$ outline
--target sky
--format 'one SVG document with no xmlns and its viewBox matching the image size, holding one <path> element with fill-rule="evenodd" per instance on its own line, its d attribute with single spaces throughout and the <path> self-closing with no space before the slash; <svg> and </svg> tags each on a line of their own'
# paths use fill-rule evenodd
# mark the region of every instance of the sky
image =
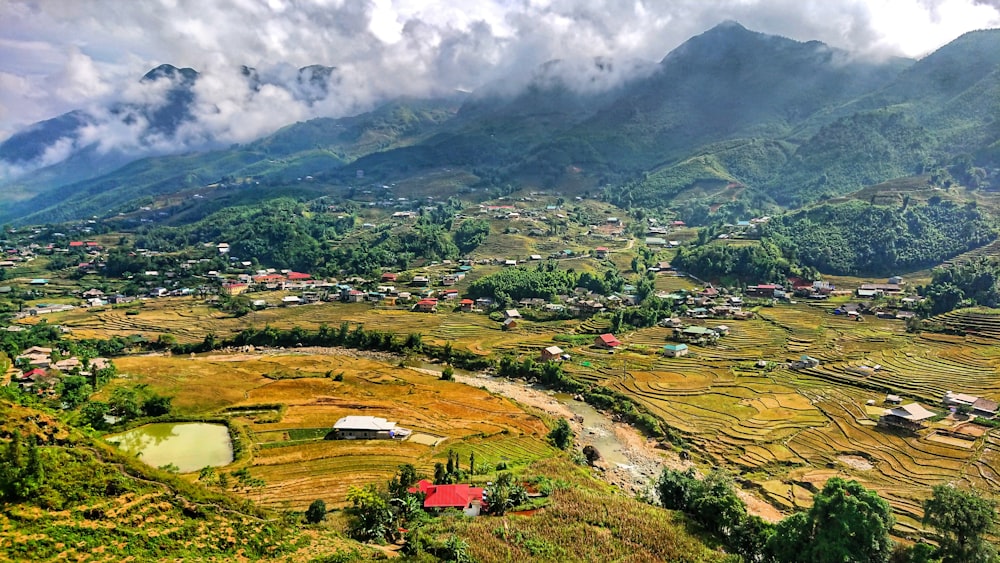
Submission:
<svg viewBox="0 0 1000 563">
<path fill-rule="evenodd" d="M 83 137 L 102 146 L 168 150 L 213 140 L 221 143 L 248 142 L 287 124 L 313 117 L 354 115 L 398 95 L 422 96 L 475 89 L 489 83 L 522 84 L 540 64 L 556 59 L 578 64 L 599 57 L 619 62 L 610 83 L 645 66 L 625 63 L 638 60 L 658 61 L 685 40 L 729 19 L 750 29 L 804 41 L 816 39 L 863 57 L 899 55 L 919 58 L 970 30 L 1000 27 L 1000 0 L 0 0 L 0 141 L 32 123 L 74 109 L 89 110 L 97 122 Z M 169 139 L 144 136 L 141 123 L 125 127 L 106 111 L 114 102 L 155 103 L 170 84 L 137 82 L 144 73 L 161 62 L 194 68 L 204 74 L 196 86 L 196 121 Z M 306 95 L 295 81 L 297 68 L 313 64 L 336 67 L 334 88 L 320 96 Z M 265 83 L 257 92 L 249 92 L 239 66 L 256 67 Z M 53 148 L 44 163 L 56 161 L 72 150 L 75 140 Z"/>
</svg>

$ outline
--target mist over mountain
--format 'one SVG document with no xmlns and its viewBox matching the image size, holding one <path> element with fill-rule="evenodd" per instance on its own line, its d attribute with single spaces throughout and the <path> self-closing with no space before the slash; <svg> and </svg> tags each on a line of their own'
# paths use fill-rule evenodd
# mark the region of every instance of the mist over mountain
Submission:
<svg viewBox="0 0 1000 563">
<path fill-rule="evenodd" d="M 467 95 L 454 91 L 430 98 L 390 97 L 355 118 L 313 118 L 317 115 L 345 115 L 359 100 L 350 96 L 356 77 L 339 67 L 275 65 L 261 70 L 244 66 L 231 73 L 209 73 L 163 65 L 151 71 L 112 108 L 75 111 L 20 132 L 0 145 L 0 156 L 8 170 L 20 167 L 21 177 L 6 184 L 6 219 L 51 220 L 106 213 L 131 200 L 204 185 L 226 177 L 247 178 L 274 186 L 307 175 L 332 186 L 352 184 L 359 169 L 373 182 L 397 181 L 445 168 L 458 168 L 480 179 L 481 186 L 616 186 L 610 197 L 618 204 L 665 205 L 678 193 L 706 182 L 746 186 L 750 197 L 780 205 L 795 205 L 860 189 L 865 186 L 950 165 L 957 157 L 967 158 L 989 178 L 999 163 L 1000 30 L 972 32 L 918 61 L 893 57 L 862 57 L 813 40 L 804 42 L 749 30 L 729 20 L 686 41 L 656 63 L 605 58 L 556 60 L 487 84 Z M 302 115 L 290 124 L 287 115 Z"/>
</svg>

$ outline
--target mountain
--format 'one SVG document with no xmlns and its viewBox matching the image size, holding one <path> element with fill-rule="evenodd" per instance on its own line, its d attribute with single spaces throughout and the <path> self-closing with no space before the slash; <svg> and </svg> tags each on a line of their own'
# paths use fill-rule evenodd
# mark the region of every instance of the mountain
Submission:
<svg viewBox="0 0 1000 563">
<path fill-rule="evenodd" d="M 67 183 L 45 169 L 10 192 L 22 200 L 0 211 L 0 219 L 28 221 L 58 220 L 135 208 L 135 201 L 210 184 L 224 178 L 252 178 L 265 186 L 287 185 L 308 174 L 328 189 L 357 183 L 357 171 L 364 170 L 365 182 L 392 183 L 447 169 L 474 175 L 482 186 L 507 191 L 521 185 L 596 190 L 609 185 L 608 197 L 618 205 L 683 206 L 688 216 L 705 218 L 723 208 L 737 215 L 772 207 L 793 207 L 893 179 L 947 168 L 984 186 L 1000 181 L 1000 30 L 982 31 L 964 35 L 921 60 L 859 58 L 816 41 L 802 42 L 752 31 L 728 21 L 686 41 L 657 63 L 597 59 L 589 62 L 552 61 L 527 74 L 486 85 L 467 96 L 435 101 L 404 100 L 353 118 L 319 119 L 295 124 L 257 141 L 225 149 L 141 160 L 81 182 Z M 334 90 L 340 79 L 336 67 L 269 70 L 268 77 L 246 66 L 242 72 L 252 90 L 281 78 L 305 101 Z M 38 155 L 26 145 L 58 138 L 56 123 L 9 140 L 2 154 Z M 166 125 L 183 121 L 183 90 L 177 90 L 175 105 L 156 119 Z M 198 76 L 172 67 L 156 72 L 181 84 Z M 63 116 L 64 127 L 72 127 L 75 118 Z"/>
<path fill-rule="evenodd" d="M 0 218 L 34 223 L 64 221 L 103 213 L 135 210 L 138 199 L 147 203 L 153 198 L 215 184 L 238 184 L 250 190 L 265 190 L 298 180 L 319 170 L 336 169 L 362 155 L 415 143 L 423 138 L 440 123 L 452 119 L 461 99 L 449 98 L 437 100 L 399 100 L 358 116 L 338 119 L 322 118 L 290 125 L 262 139 L 237 148 L 149 158 L 134 161 L 111 173 L 40 193 L 29 199 L 13 202 L 0 211 Z"/>
</svg>

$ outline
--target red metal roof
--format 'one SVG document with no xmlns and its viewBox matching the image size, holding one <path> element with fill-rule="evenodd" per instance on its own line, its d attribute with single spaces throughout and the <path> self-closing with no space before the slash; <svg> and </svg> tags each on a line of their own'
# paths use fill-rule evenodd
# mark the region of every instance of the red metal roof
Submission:
<svg viewBox="0 0 1000 563">
<path fill-rule="evenodd" d="M 70 247 L 80 247 L 84 246 L 84 242 L 82 241 L 71 241 L 69 244 Z"/>
<path fill-rule="evenodd" d="M 426 480 L 422 480 L 417 483 L 417 487 L 408 489 L 410 493 L 422 492 L 426 495 L 424 503 L 424 508 L 446 508 L 451 507 L 464 508 L 474 501 L 483 502 L 483 488 L 475 487 L 465 484 L 441 485 L 435 485 Z"/>
<path fill-rule="evenodd" d="M 613 334 L 607 333 L 599 336 L 599 339 L 605 344 L 609 346 L 617 346 L 621 344 L 621 343 Z"/>
<path fill-rule="evenodd" d="M 287 276 L 289 280 L 306 280 L 311 278 L 311 275 L 306 273 L 290 272 Z"/>
</svg>

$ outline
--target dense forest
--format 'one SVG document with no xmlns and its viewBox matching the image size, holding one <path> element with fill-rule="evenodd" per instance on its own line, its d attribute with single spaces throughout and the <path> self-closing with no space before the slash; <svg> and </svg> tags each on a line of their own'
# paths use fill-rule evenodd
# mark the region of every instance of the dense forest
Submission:
<svg viewBox="0 0 1000 563">
<path fill-rule="evenodd" d="M 580 287 L 603 295 L 613 291 L 622 291 L 625 281 L 616 270 L 608 270 L 602 275 L 587 273 L 580 274 L 573 271 L 558 269 L 555 263 L 549 262 L 532 269 L 519 267 L 506 269 L 477 280 L 470 285 L 467 292 L 469 297 L 492 297 L 500 304 L 508 304 L 524 298 L 540 298 L 552 300 L 558 296 L 572 293 L 575 288 Z"/>
<path fill-rule="evenodd" d="M 967 263 L 934 270 L 931 283 L 921 289 L 921 293 L 929 299 L 931 305 L 930 314 L 939 314 L 961 307 L 971 306 L 1000 307 L 1000 263 L 983 257 Z"/>
<path fill-rule="evenodd" d="M 841 275 L 869 274 L 886 275 L 934 265 L 963 252 L 982 246 L 995 238 L 996 233 L 993 222 L 973 204 L 960 205 L 932 198 L 928 205 L 879 206 L 857 201 L 840 204 L 827 204 L 775 218 L 761 228 L 761 237 L 774 243 L 789 259 L 826 273 Z"/>
<path fill-rule="evenodd" d="M 749 283 L 782 282 L 789 275 L 798 271 L 796 267 L 787 260 L 777 246 L 765 241 L 760 244 L 744 245 L 714 244 L 703 245 L 692 248 L 681 248 L 672 262 L 673 266 L 679 270 L 707 280 L 717 280 L 726 278 L 732 281 L 741 281 Z"/>
<path fill-rule="evenodd" d="M 400 230 L 392 223 L 364 227 L 355 213 L 332 213 L 323 208 L 321 199 L 310 204 L 284 198 L 253 205 L 226 208 L 192 224 L 176 228 L 160 227 L 141 231 L 135 245 L 152 250 L 171 252 L 212 242 L 229 242 L 232 257 L 258 261 L 261 265 L 333 276 L 344 274 L 374 274 L 384 268 L 406 269 L 415 259 L 437 260 L 457 258 L 485 241 L 491 227 L 485 220 L 465 220 L 455 225 L 455 215 L 462 206 L 457 200 L 439 203 L 435 207 L 421 208 L 416 223 Z"/>
</svg>

